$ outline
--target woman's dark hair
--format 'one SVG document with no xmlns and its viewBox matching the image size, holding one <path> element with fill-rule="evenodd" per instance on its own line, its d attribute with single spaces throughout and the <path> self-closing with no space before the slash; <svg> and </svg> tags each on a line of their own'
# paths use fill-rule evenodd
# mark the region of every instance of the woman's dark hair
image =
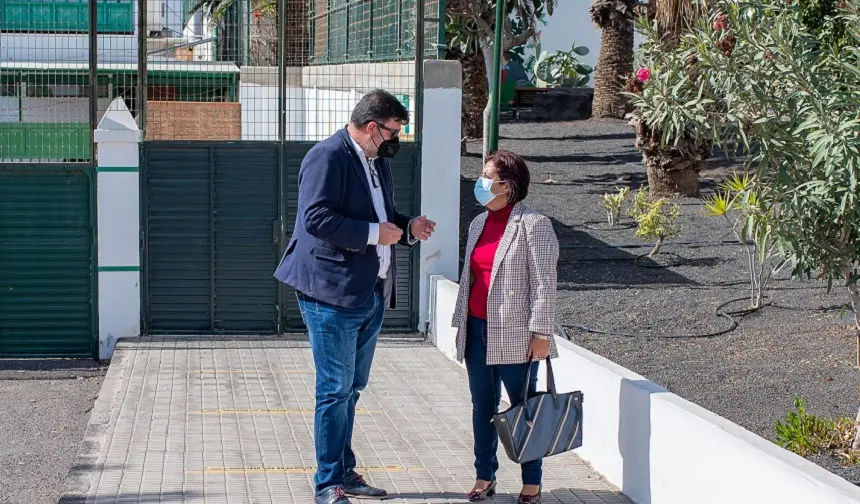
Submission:
<svg viewBox="0 0 860 504">
<path fill-rule="evenodd" d="M 529 170 L 525 161 L 522 157 L 512 152 L 503 150 L 499 150 L 488 156 L 484 165 L 492 163 L 495 168 L 500 180 L 505 182 L 509 190 L 509 203 L 516 203 L 525 199 L 527 195 L 530 182 L 530 175 Z"/>
</svg>

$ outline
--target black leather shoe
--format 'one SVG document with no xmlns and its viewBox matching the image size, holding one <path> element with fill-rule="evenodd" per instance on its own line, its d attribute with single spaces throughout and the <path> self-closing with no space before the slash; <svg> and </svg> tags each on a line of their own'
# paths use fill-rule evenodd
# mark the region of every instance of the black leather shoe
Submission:
<svg viewBox="0 0 860 504">
<path fill-rule="evenodd" d="M 383 499 L 388 495 L 386 490 L 373 487 L 367 484 L 361 475 L 354 473 L 345 479 L 343 487 L 345 494 L 359 498 L 364 498 Z"/>
<path fill-rule="evenodd" d="M 351 504 L 345 494 L 343 487 L 335 486 L 325 490 L 320 494 L 316 495 L 314 499 L 315 504 Z"/>
</svg>

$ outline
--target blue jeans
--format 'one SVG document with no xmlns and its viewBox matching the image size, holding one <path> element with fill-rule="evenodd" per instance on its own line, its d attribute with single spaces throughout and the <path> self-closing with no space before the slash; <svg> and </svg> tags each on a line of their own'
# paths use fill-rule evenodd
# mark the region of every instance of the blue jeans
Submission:
<svg viewBox="0 0 860 504">
<path fill-rule="evenodd" d="M 317 495 L 331 487 L 338 486 L 355 477 L 356 458 L 351 446 L 355 409 L 361 392 L 367 385 L 374 353 L 384 314 L 384 300 L 380 284 L 363 306 L 356 308 L 343 308 L 327 304 L 301 294 L 297 295 L 300 309 L 309 333 L 316 371 L 316 401 L 314 423 L 315 448 L 318 468 L 315 477 L 315 487 Z"/>
<path fill-rule="evenodd" d="M 492 420 L 493 416 L 498 412 L 501 399 L 501 384 L 504 384 L 513 407 L 522 402 L 524 388 L 528 385 L 528 393 L 530 397 L 536 394 L 538 362 L 516 364 L 487 366 L 487 321 L 470 316 L 467 325 L 465 360 L 471 393 L 475 464 L 477 479 L 488 481 L 493 481 L 499 466 L 497 455 L 498 445 L 498 434 Z M 542 459 L 521 464 L 522 485 L 540 485 L 542 476 Z M 525 383 L 526 370 L 528 365 L 532 366 L 529 384 Z"/>
</svg>

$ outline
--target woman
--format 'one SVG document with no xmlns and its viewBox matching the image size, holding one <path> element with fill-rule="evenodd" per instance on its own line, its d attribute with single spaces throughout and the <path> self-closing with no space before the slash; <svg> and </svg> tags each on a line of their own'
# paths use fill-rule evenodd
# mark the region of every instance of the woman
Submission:
<svg viewBox="0 0 860 504">
<path fill-rule="evenodd" d="M 452 325 L 457 328 L 458 361 L 466 363 L 472 400 L 472 406 L 476 483 L 466 497 L 471 501 L 480 501 L 495 494 L 496 486 L 498 435 L 491 421 L 499 408 L 502 382 L 514 405 L 522 399 L 525 386 L 530 396 L 535 394 L 538 360 L 558 356 L 553 339 L 557 274 L 558 242 L 549 218 L 525 206 L 522 201 L 527 195 L 530 177 L 525 161 L 513 152 L 498 151 L 487 158 L 482 175 L 475 184 L 475 198 L 488 209 L 473 220 L 470 227 L 463 270 Z M 540 500 L 542 460 L 522 464 L 522 488 L 518 500 L 519 504 L 538 504 Z M 530 383 L 525 383 L 527 366 L 532 366 Z"/>
</svg>

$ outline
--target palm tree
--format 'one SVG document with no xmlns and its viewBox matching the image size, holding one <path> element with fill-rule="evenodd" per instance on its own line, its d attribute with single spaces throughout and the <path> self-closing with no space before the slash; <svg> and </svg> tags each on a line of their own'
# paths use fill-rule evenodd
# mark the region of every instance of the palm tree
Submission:
<svg viewBox="0 0 860 504">
<path fill-rule="evenodd" d="M 637 2 L 633 0 L 595 0 L 590 9 L 592 21 L 602 30 L 600 48 L 594 83 L 594 98 L 592 110 L 593 117 L 622 119 L 629 110 L 627 100 L 621 93 L 626 79 L 633 72 L 634 36 L 634 18 Z"/>
<path fill-rule="evenodd" d="M 447 0 L 446 12 L 450 20 L 448 24 L 448 34 L 450 42 L 461 48 L 463 53 L 467 54 L 476 49 L 483 57 L 483 69 L 486 73 L 488 89 L 492 87 L 493 81 L 497 76 L 493 75 L 493 43 L 495 31 L 495 7 L 500 0 Z M 516 0 L 505 2 L 507 12 L 506 21 L 502 27 L 502 53 L 523 45 L 536 36 L 539 17 L 552 14 L 557 0 Z M 487 99 L 483 113 L 483 154 L 485 159 L 488 153 L 490 103 Z M 511 19 L 513 15 L 521 24 L 521 28 L 516 35 Z M 471 82 L 481 82 L 480 78 L 464 78 Z M 463 69 L 470 68 L 474 69 L 478 66 L 473 65 Z"/>
<path fill-rule="evenodd" d="M 192 9 L 191 13 L 201 12 L 212 25 L 217 27 L 218 51 L 216 58 L 220 61 L 233 61 L 239 64 L 244 64 L 244 30 L 248 30 L 250 60 L 248 64 L 256 66 L 277 66 L 278 42 L 278 1 L 271 0 L 198 0 Z M 284 3 L 286 23 L 284 40 L 285 59 L 288 66 L 300 66 L 308 62 L 309 37 L 307 28 L 308 0 L 286 0 Z M 244 9 L 250 9 L 254 12 L 250 25 L 246 25 Z"/>
<path fill-rule="evenodd" d="M 642 153 L 648 176 L 649 193 L 654 197 L 698 197 L 700 193 L 699 175 L 712 151 L 712 143 L 704 140 L 698 140 L 688 137 L 680 138 L 675 145 L 665 145 L 660 131 L 655 131 L 635 116 L 632 121 L 637 133 L 636 146 Z M 649 14 L 656 20 L 657 30 L 663 51 L 674 51 L 683 33 L 690 31 L 697 20 L 709 14 L 707 0 L 653 0 Z"/>
</svg>

